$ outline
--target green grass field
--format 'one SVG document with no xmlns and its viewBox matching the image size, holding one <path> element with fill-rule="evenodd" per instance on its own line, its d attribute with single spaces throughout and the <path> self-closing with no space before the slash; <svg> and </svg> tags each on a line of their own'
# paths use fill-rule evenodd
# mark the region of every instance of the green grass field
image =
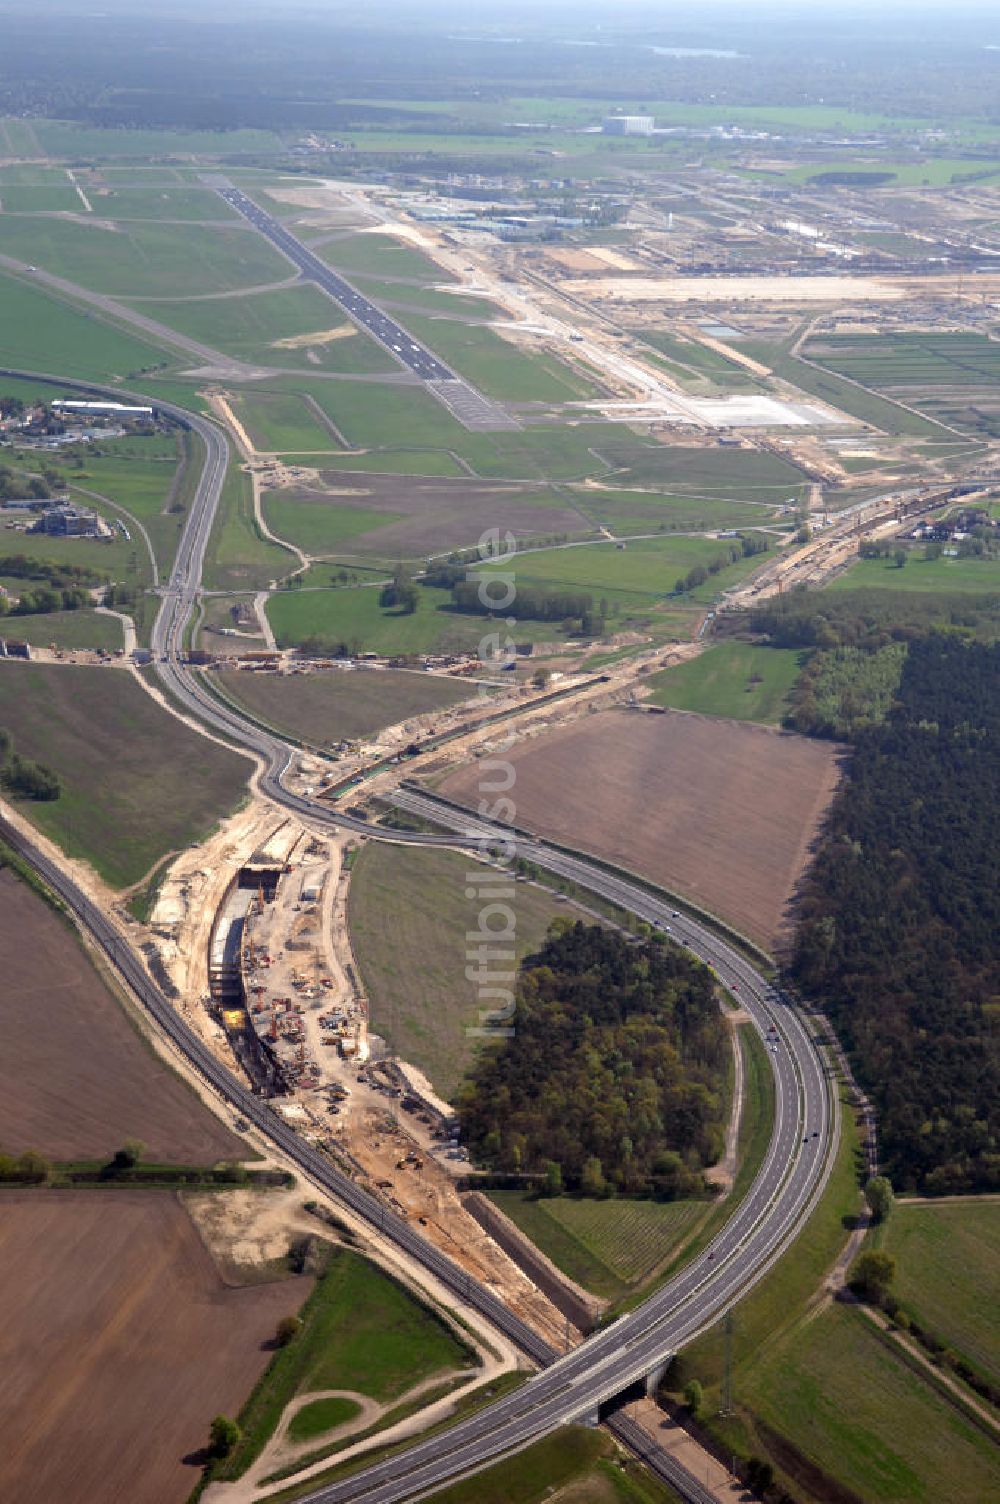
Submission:
<svg viewBox="0 0 1000 1504">
<path fill-rule="evenodd" d="M 314 1439 L 355 1419 L 362 1409 L 357 1402 L 343 1397 L 332 1397 L 315 1401 L 297 1411 L 290 1422 L 287 1433 L 290 1440 L 297 1443 Z"/>
<path fill-rule="evenodd" d="M 123 632 L 121 623 L 111 617 L 100 615 L 89 609 L 82 609 L 20 617 L 12 616 L 0 619 L 0 636 L 10 640 L 26 641 L 33 646 L 47 647 L 51 645 L 66 649 L 89 648 L 114 650 L 123 646 Z"/>
<path fill-rule="evenodd" d="M 609 462 L 602 456 L 605 442 L 611 434 L 621 442 L 621 429 L 605 422 L 583 423 L 575 421 L 558 425 L 536 425 L 517 433 L 467 434 L 457 450 L 479 475 L 485 478 L 575 480 L 602 475 L 609 470 Z"/>
<path fill-rule="evenodd" d="M 447 283 L 455 280 L 446 270 L 418 249 L 389 235 L 377 233 L 350 234 L 316 247 L 316 253 L 323 261 L 348 275 L 358 272 L 374 278 L 384 277 L 407 278 L 426 283 Z"/>
<path fill-rule="evenodd" d="M 970 1197 L 957 1202 L 935 1205 L 898 1202 L 882 1234 L 881 1243 L 898 1261 L 893 1289 L 902 1304 L 926 1330 L 967 1358 L 996 1383 L 1000 1378 L 1000 1204 Z"/>
<path fill-rule="evenodd" d="M 773 127 L 791 131 L 876 132 L 891 126 L 921 128 L 919 116 L 906 119 L 873 111 L 852 109 L 837 105 L 773 105 L 692 104 L 674 99 L 645 98 L 643 107 L 664 124 L 698 126 L 724 125 L 735 121 L 747 126 Z M 372 98 L 351 98 L 348 102 L 388 111 L 401 109 L 451 116 L 467 124 L 503 126 L 506 121 L 522 120 L 569 128 L 589 125 L 606 113 L 606 99 L 574 95 L 470 98 L 464 95 L 460 99 L 428 100 Z M 976 140 L 995 140 L 996 128 L 984 127 L 977 117 L 960 122 L 963 133 Z"/>
<path fill-rule="evenodd" d="M 1000 1492 L 1000 1455 L 994 1443 L 963 1418 L 883 1343 L 858 1310 L 833 1305 L 780 1343 L 765 1347 L 736 1385 L 737 1405 L 751 1385 L 755 1415 L 776 1433 L 791 1437 L 801 1454 L 864 1500 L 888 1504 L 960 1504 L 997 1497 Z"/>
<path fill-rule="evenodd" d="M 563 1504 L 671 1504 L 678 1496 L 658 1481 L 634 1459 L 619 1460 L 613 1441 L 602 1432 L 575 1427 L 563 1429 L 496 1465 L 428 1497 L 426 1504 L 545 1504 L 549 1499 Z"/>
<path fill-rule="evenodd" d="M 942 558 L 927 560 L 921 557 L 921 550 L 915 548 L 909 552 L 908 563 L 900 570 L 891 559 L 860 559 L 842 574 L 838 575 L 827 588 L 832 591 L 864 589 L 879 589 L 910 592 L 987 593 L 1000 589 L 1000 559 L 976 558 Z"/>
<path fill-rule="evenodd" d="M 253 510 L 252 486 L 249 476 L 232 463 L 227 476 L 205 558 L 203 582 L 207 588 L 237 591 L 262 588 L 285 576 L 297 563 L 295 555 L 261 536 Z"/>
<path fill-rule="evenodd" d="M 573 487 L 573 500 L 597 522 L 609 527 L 618 535 L 703 531 L 767 525 L 776 515 L 773 501 L 753 502 L 699 495 L 676 495 L 660 491 L 615 489 L 591 485 Z"/>
<path fill-rule="evenodd" d="M 814 164 L 803 164 L 781 173 L 786 181 L 822 185 L 836 177 L 872 173 L 887 174 L 892 187 L 941 187 L 964 178 L 995 178 L 1000 172 L 1000 161 L 992 163 L 968 158 L 932 157 L 915 162 L 871 160 L 827 162 L 820 168 Z"/>
<path fill-rule="evenodd" d="M 32 162 L 9 162 L 0 167 L 0 193 L 5 187 L 16 186 L 45 187 L 55 187 L 67 184 L 68 178 L 66 170 L 62 167 L 48 166 Z M 6 125 L 17 122 L 0 121 L 0 133 L 4 132 Z"/>
<path fill-rule="evenodd" d="M 263 496 L 263 511 L 269 527 L 276 535 L 295 544 L 315 559 L 350 551 L 349 546 L 354 539 L 401 519 L 403 514 L 382 512 L 362 506 L 354 507 L 330 501 L 308 501 L 278 491 Z"/>
<path fill-rule="evenodd" d="M 101 444 L 99 453 L 88 452 L 80 469 L 70 467 L 65 471 L 68 484 L 79 491 L 78 499 L 89 506 L 95 504 L 111 518 L 119 516 L 119 507 L 127 514 L 124 520 L 130 532 L 130 541 L 119 539 L 114 547 L 123 549 L 126 569 L 135 555 L 139 578 L 146 579 L 148 554 L 143 539 L 128 517 L 137 518 L 147 532 L 161 573 L 166 574 L 174 554 L 189 500 L 189 488 L 202 457 L 202 441 L 194 434 L 168 436 L 165 445 L 152 438 L 144 450 L 145 440 L 124 440 Z M 184 460 L 191 468 L 185 475 L 178 474 L 178 465 Z M 97 498 L 106 499 L 104 507 Z"/>
<path fill-rule="evenodd" d="M 343 382 L 315 382 L 307 389 L 352 445 L 366 447 L 382 446 L 449 449 L 461 446 L 466 431 L 431 395 L 419 388 L 375 384 L 353 385 Z"/>
<path fill-rule="evenodd" d="M 408 671 L 348 672 L 333 670 L 307 674 L 281 675 L 226 671 L 215 676 L 227 695 L 247 708 L 253 715 L 289 735 L 319 746 L 366 737 L 387 726 L 467 700 L 475 693 L 474 687 L 459 681 Z"/>
<path fill-rule="evenodd" d="M 658 673 L 646 681 L 652 703 L 677 709 L 771 724 L 779 723 L 787 707 L 789 693 L 801 670 L 805 655 L 796 650 L 761 647 L 745 643 L 731 642 L 711 647 L 696 659 Z"/>
<path fill-rule="evenodd" d="M 235 415 L 245 428 L 255 448 L 260 451 L 285 453 L 303 450 L 309 457 L 307 463 L 314 465 L 328 463 L 324 451 L 336 452 L 339 447 L 331 429 L 311 410 L 306 398 L 297 394 L 245 391 L 231 396 L 230 404 Z"/>
<path fill-rule="evenodd" d="M 593 396 L 595 391 L 594 385 L 549 354 L 527 352 L 487 327 L 464 324 L 451 319 L 435 319 L 426 315 L 408 314 L 405 320 L 407 329 L 449 366 L 488 396 L 502 400 L 520 402 L 565 402 Z"/>
<path fill-rule="evenodd" d="M 373 474 L 459 478 L 468 472 L 445 450 L 385 449 L 376 451 L 366 450 L 360 454 L 338 453 L 318 460 L 314 457 L 305 458 L 302 462 L 310 465 L 321 464 L 323 470 L 332 472 L 341 471 L 360 475 Z M 300 459 L 296 454 L 288 454 L 286 462 L 294 464 Z"/>
<path fill-rule="evenodd" d="M 290 276 L 289 265 L 262 237 L 239 225 L 220 227 L 195 224 L 176 225 L 142 220 L 114 230 L 103 225 L 63 219 L 0 216 L 0 251 L 97 292 L 139 299 L 147 295 L 187 297 L 194 293 L 214 293 L 281 280 Z"/>
<path fill-rule="evenodd" d="M 473 1367 L 473 1353 L 441 1320 L 371 1262 L 348 1250 L 338 1250 L 300 1313 L 304 1324 L 296 1339 L 279 1350 L 239 1416 L 244 1435 L 229 1458 L 217 1465 L 213 1476 L 224 1480 L 239 1477 L 259 1454 L 288 1402 L 297 1394 L 326 1389 L 351 1390 L 383 1403 L 391 1402 L 428 1377 Z"/>
<path fill-rule="evenodd" d="M 669 536 L 633 542 L 623 548 L 612 542 L 518 552 L 513 566 L 518 583 L 593 593 L 595 603 L 602 597 L 623 608 L 646 605 L 672 594 L 679 578 L 685 576 L 692 568 L 726 555 L 731 542 L 697 537 Z M 759 558 L 728 565 L 685 598 L 695 600 L 710 599 L 763 560 Z M 497 566 L 506 570 L 510 565 Z"/>
<path fill-rule="evenodd" d="M 5 530 L 0 543 L 0 549 L 42 561 L 63 564 L 75 564 L 88 569 L 101 579 L 125 579 L 131 555 L 135 549 L 119 536 L 112 538 L 74 538 Z M 96 504 L 95 509 L 106 517 L 111 515 L 106 509 Z"/>
<path fill-rule="evenodd" d="M 741 350 L 769 366 L 775 375 L 790 382 L 804 392 L 820 399 L 839 411 L 892 435 L 954 442 L 955 434 L 935 421 L 873 392 L 844 380 L 822 362 L 814 366 L 789 354 L 785 343 L 774 344 L 756 340 L 741 341 Z"/>
<path fill-rule="evenodd" d="M 370 374 L 396 372 L 396 361 L 375 341 L 345 318 L 339 307 L 312 285 L 278 288 L 245 296 L 181 300 L 135 300 L 134 308 L 181 333 L 248 363 L 284 368 Z M 314 343 L 291 347 L 277 342 L 314 335 Z M 323 341 L 323 334 L 340 330 L 340 337 Z"/>
<path fill-rule="evenodd" d="M 417 611 L 408 615 L 380 604 L 378 586 L 361 588 L 304 589 L 275 592 L 269 599 L 266 612 L 280 646 L 298 645 L 314 635 L 328 642 L 358 644 L 361 650 L 387 654 L 475 650 L 485 634 L 494 629 L 487 618 L 460 614 L 452 610 L 450 590 L 420 587 Z M 558 623 L 520 622 L 514 635 L 517 641 L 553 640 L 558 638 Z M 311 582 L 317 576 L 312 571 L 306 578 Z M 328 566 L 319 566 L 328 577 Z"/>
<path fill-rule="evenodd" d="M 661 330 L 644 330 L 642 337 L 650 345 L 667 357 L 676 374 L 685 379 L 685 384 L 704 389 L 705 380 L 725 391 L 758 391 L 763 390 L 761 380 L 740 364 L 697 342 Z"/>
<path fill-rule="evenodd" d="M 201 441 L 194 435 L 178 432 L 105 441 L 86 451 L 79 466 L 33 450 L 14 450 L 10 461 L 19 469 L 35 472 L 54 462 L 75 500 L 95 509 L 116 528 L 113 539 L 81 539 L 49 538 L 43 535 L 10 534 L 9 549 L 40 558 L 87 565 L 101 576 L 146 589 L 152 582 L 152 567 L 146 542 L 137 523 L 144 528 L 162 576 L 168 571 L 184 520 L 192 477 L 200 456 Z M 129 607 L 142 642 L 155 613 L 155 600 L 141 593 L 136 604 Z M 49 400 L 58 388 L 49 387 L 44 394 Z M 127 539 L 117 526 L 120 521 L 129 531 Z M 191 468 L 180 471 L 180 462 L 190 462 Z"/>
<path fill-rule="evenodd" d="M 157 861 L 204 838 L 214 824 L 243 801 L 251 765 L 247 759 L 197 734 L 161 707 L 122 670 L 96 667 L 10 663 L 0 666 L 0 724 L 12 733 L 16 750 L 51 767 L 61 778 L 63 793 L 54 803 L 20 802 L 19 809 L 70 854 L 90 861 L 111 886 L 120 888 L 138 881 Z"/>
<path fill-rule="evenodd" d="M 366 296 L 381 305 L 445 314 L 460 320 L 490 320 L 503 318 L 503 310 L 493 302 L 468 294 L 459 295 L 434 287 L 414 285 L 409 281 L 382 280 L 365 274 L 353 274 L 351 280 Z"/>
<path fill-rule="evenodd" d="M 44 186 L 0 186 L 0 208 L 5 216 L 9 214 L 26 214 L 68 212 L 80 213 L 83 209 L 82 201 L 73 186 L 64 178 L 61 184 L 54 183 Z"/>
<path fill-rule="evenodd" d="M 706 1201 L 650 1202 L 623 1200 L 602 1201 L 571 1197 L 536 1199 L 527 1193 L 515 1191 L 491 1191 L 490 1197 L 560 1269 L 593 1293 L 613 1302 L 643 1283 L 674 1254 L 701 1221 L 709 1216 L 712 1204 Z"/>
<path fill-rule="evenodd" d="M 420 388 L 394 384 L 356 383 L 276 377 L 253 389 L 253 396 L 274 392 L 309 394 L 330 418 L 352 447 L 388 451 L 387 464 L 375 464 L 369 454 L 360 460 L 347 455 L 334 462 L 334 468 L 367 468 L 407 472 L 399 457 L 401 451 L 441 450 L 461 457 L 477 474 L 487 479 L 536 480 L 578 480 L 607 473 L 613 462 L 602 457 L 605 447 L 613 442 L 619 457 L 645 454 L 645 447 L 620 426 L 602 422 L 534 425 L 518 433 L 474 433 L 465 429 L 432 397 Z M 426 473 L 422 456 L 420 466 L 413 473 Z"/>
<path fill-rule="evenodd" d="M 111 179 L 108 186 L 92 187 L 84 176 L 82 185 L 96 216 L 116 221 L 153 220 L 239 224 L 239 216 L 218 193 L 202 186 L 167 180 L 136 182 Z M 78 211 L 81 206 L 78 198 L 74 206 Z"/>
<path fill-rule="evenodd" d="M 194 131 L 88 127 L 57 120 L 35 120 L 24 122 L 9 119 L 4 122 L 8 135 L 14 127 L 29 125 L 37 153 L 56 157 L 100 159 L 133 158 L 140 161 L 148 157 L 197 155 L 210 157 L 240 153 L 273 154 L 280 151 L 283 145 L 281 138 L 267 131 L 248 129 L 220 131 Z"/>
<path fill-rule="evenodd" d="M 438 1091 L 448 1098 L 458 1087 L 480 1043 L 466 1031 L 481 1026 L 476 986 L 465 980 L 466 933 L 475 928 L 481 903 L 477 897 L 467 898 L 465 890 L 480 869 L 471 860 L 451 852 L 401 848 L 394 850 L 377 843 L 365 848 L 354 868 L 350 886 L 348 912 L 352 942 L 370 1002 L 372 1027 L 389 1041 L 393 1050 L 425 1071 Z M 540 945 L 551 919 L 567 912 L 566 906 L 530 884 L 518 884 L 511 903 L 517 917 L 517 951 L 520 958 Z"/>
<path fill-rule="evenodd" d="M 735 448 L 702 448 L 693 446 L 630 442 L 619 432 L 618 438 L 603 439 L 598 446 L 610 465 L 620 467 L 613 479 L 614 484 L 640 486 L 646 485 L 687 494 L 696 492 L 742 500 L 756 500 L 777 503 L 801 492 L 804 477 L 794 466 L 778 456 L 758 451 Z"/>
<path fill-rule="evenodd" d="M 16 369 L 41 370 L 71 378 L 112 382 L 137 378 L 141 373 L 164 367 L 171 358 L 168 353 L 125 332 L 91 314 L 36 290 L 27 280 L 0 274 L 0 364 Z"/>
</svg>

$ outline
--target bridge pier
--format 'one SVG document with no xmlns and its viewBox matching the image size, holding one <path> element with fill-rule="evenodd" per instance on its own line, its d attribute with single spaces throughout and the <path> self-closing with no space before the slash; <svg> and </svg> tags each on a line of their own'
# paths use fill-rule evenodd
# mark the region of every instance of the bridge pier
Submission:
<svg viewBox="0 0 1000 1504">
<path fill-rule="evenodd" d="M 674 1354 L 670 1353 L 645 1376 L 645 1389 L 647 1397 L 655 1399 L 659 1388 L 671 1364 Z"/>
</svg>

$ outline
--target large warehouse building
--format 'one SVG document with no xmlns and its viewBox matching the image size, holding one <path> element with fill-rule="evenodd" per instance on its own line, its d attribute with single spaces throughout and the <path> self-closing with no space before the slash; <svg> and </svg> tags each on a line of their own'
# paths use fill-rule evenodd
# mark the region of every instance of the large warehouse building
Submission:
<svg viewBox="0 0 1000 1504">
<path fill-rule="evenodd" d="M 654 117 L 643 115 L 614 115 L 604 119 L 602 123 L 603 134 L 624 136 L 631 135 L 651 135 L 654 130 Z"/>
<path fill-rule="evenodd" d="M 51 406 L 54 412 L 60 412 L 85 417 L 95 417 L 102 416 L 139 419 L 152 419 L 155 410 L 149 406 L 136 406 L 118 403 L 113 401 L 86 401 L 57 399 L 52 402 Z"/>
</svg>

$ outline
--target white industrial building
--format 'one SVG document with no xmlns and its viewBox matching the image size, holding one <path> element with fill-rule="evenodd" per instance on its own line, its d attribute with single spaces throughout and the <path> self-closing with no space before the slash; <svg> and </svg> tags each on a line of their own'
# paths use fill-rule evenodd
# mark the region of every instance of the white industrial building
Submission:
<svg viewBox="0 0 1000 1504">
<path fill-rule="evenodd" d="M 654 117 L 645 115 L 613 115 L 605 118 L 602 123 L 602 130 L 605 135 L 632 136 L 638 135 L 645 136 L 651 135 L 654 130 Z"/>
<path fill-rule="evenodd" d="M 121 418 L 152 419 L 154 411 L 151 406 L 134 406 L 111 401 L 89 401 L 56 399 L 51 404 L 53 411 L 86 416 L 109 416 Z"/>
</svg>

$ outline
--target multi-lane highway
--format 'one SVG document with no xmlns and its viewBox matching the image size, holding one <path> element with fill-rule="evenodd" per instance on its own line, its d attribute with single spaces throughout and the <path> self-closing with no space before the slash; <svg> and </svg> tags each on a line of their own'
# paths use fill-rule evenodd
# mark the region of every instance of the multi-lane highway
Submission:
<svg viewBox="0 0 1000 1504">
<path fill-rule="evenodd" d="M 219 1061 L 163 996 L 114 925 L 60 867 L 12 828 L 2 834 L 25 854 L 110 956 L 158 1027 L 224 1100 L 269 1137 L 305 1176 L 335 1197 L 426 1269 L 447 1290 L 487 1318 L 543 1370 L 514 1394 L 397 1457 L 309 1495 L 318 1504 L 363 1500 L 370 1504 L 397 1504 L 518 1449 L 564 1423 L 595 1416 L 599 1406 L 660 1365 L 744 1294 L 788 1245 L 824 1182 L 837 1128 L 835 1104 L 822 1060 L 803 1022 L 745 957 L 707 928 L 672 910 L 667 901 L 593 863 L 530 838 L 518 838 L 519 854 L 574 881 L 664 929 L 710 964 L 744 1007 L 767 1044 L 775 1082 L 775 1120 L 770 1146 L 751 1188 L 709 1247 L 643 1304 L 561 1359 L 495 1296 L 300 1138 Z M 352 826 L 370 837 L 420 844 L 490 845 L 510 834 L 413 789 L 401 789 L 393 796 L 402 808 L 428 816 L 452 835 L 380 830 L 284 788 L 282 780 L 293 750 L 278 737 L 242 720 L 234 710 L 217 702 L 181 661 L 183 629 L 199 591 L 204 554 L 225 476 L 229 448 L 223 432 L 202 418 L 166 408 L 201 434 L 207 455 L 152 636 L 157 671 L 169 692 L 207 727 L 247 748 L 262 762 L 261 789 L 278 803 L 314 823 Z M 706 1501 L 706 1491 L 623 1417 L 614 1417 L 611 1427 L 695 1504 Z"/>
<path fill-rule="evenodd" d="M 518 852 L 532 862 L 569 878 L 659 926 L 715 967 L 721 981 L 735 993 L 766 1040 L 775 1078 L 775 1128 L 766 1158 L 749 1192 L 710 1247 L 634 1313 L 548 1367 L 523 1390 L 447 1432 L 407 1452 L 405 1462 L 388 1462 L 310 1496 L 327 1504 L 359 1498 L 386 1504 L 408 1497 L 526 1444 L 560 1424 L 596 1413 L 599 1405 L 657 1367 L 743 1294 L 785 1247 L 822 1184 L 836 1122 L 823 1062 L 798 1014 L 779 1003 L 766 979 L 741 954 L 703 926 L 671 909 L 666 901 L 584 859 L 533 840 L 518 839 Z M 177 660 L 175 648 L 196 589 L 198 542 L 186 552 L 157 626 L 157 640 L 168 647 L 159 671 L 173 693 L 213 729 L 250 747 L 265 763 L 260 786 L 275 800 L 309 820 L 351 826 L 370 835 L 417 843 L 489 845 L 508 833 L 408 788 L 392 796 L 401 808 L 429 817 L 456 835 L 382 832 L 283 787 L 282 778 L 293 750 L 278 737 L 242 721 L 236 712 L 217 702 Z M 380 1224 L 395 1238 L 405 1230 L 407 1251 L 412 1251 L 413 1231 L 380 1212 Z M 552 1357 L 534 1337 L 523 1349 L 542 1362 Z M 695 1482 L 678 1477 L 675 1466 L 673 1483 L 695 1499 Z M 638 1441 L 625 1418 L 615 1418 L 623 1440 Z M 486 1314 L 475 1287 L 465 1281 L 462 1292 Z M 509 1318 L 499 1324 L 517 1342 Z M 203 535 L 192 521 L 193 539 Z M 658 1453 L 663 1470 L 672 1465 Z"/>
</svg>

